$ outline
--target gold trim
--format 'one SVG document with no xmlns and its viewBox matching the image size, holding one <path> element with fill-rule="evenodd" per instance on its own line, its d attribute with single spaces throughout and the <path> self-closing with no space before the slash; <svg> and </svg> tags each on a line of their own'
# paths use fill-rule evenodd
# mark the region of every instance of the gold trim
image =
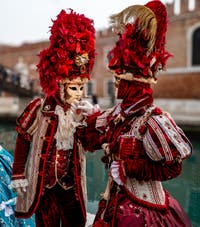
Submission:
<svg viewBox="0 0 200 227">
<path fill-rule="evenodd" d="M 65 78 L 61 80 L 61 84 L 83 84 L 87 83 L 88 79 L 84 77 L 85 78 L 78 77 L 77 78 L 70 80 L 69 78 Z"/>
<path fill-rule="evenodd" d="M 134 74 L 130 73 L 125 73 L 127 74 L 123 74 L 115 75 L 115 77 L 119 77 L 118 78 L 130 81 L 136 81 L 146 83 L 152 84 L 156 84 L 157 82 L 157 80 L 156 79 L 152 77 L 148 78 L 140 77 L 141 78 L 135 77 L 134 78 Z"/>
<path fill-rule="evenodd" d="M 75 64 L 80 67 L 81 66 L 82 66 L 88 63 L 89 62 L 89 58 L 88 53 L 85 53 L 81 55 L 79 53 L 75 58 Z"/>
</svg>

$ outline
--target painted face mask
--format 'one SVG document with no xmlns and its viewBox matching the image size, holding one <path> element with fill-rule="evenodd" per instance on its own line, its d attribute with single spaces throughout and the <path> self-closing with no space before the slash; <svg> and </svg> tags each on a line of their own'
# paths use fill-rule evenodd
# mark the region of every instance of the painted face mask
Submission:
<svg viewBox="0 0 200 227">
<path fill-rule="evenodd" d="M 69 84 L 65 84 L 65 101 L 70 104 L 74 102 L 76 99 L 76 101 L 80 101 L 83 96 L 84 92 L 84 85 L 82 84 L 71 83 Z"/>
<path fill-rule="evenodd" d="M 77 77 L 77 78 L 72 80 L 66 79 L 62 81 L 62 83 L 64 90 L 63 95 L 61 95 L 63 101 L 69 104 L 73 103 L 75 101 L 80 101 L 84 95 L 84 84 L 88 81 L 86 80 L 88 79 L 84 78 Z"/>
</svg>

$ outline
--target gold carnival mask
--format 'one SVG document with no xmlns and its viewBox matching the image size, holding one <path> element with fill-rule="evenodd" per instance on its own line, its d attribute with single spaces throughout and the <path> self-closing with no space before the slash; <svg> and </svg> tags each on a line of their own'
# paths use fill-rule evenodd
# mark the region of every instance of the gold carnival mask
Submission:
<svg viewBox="0 0 200 227">
<path fill-rule="evenodd" d="M 65 102 L 67 102 L 69 104 L 73 103 L 75 101 L 80 101 L 82 98 L 84 94 L 84 85 L 87 81 L 87 79 L 86 78 L 82 78 L 78 77 L 78 78 L 72 80 L 66 79 L 68 80 L 63 80 L 62 83 L 64 86 L 64 96 Z"/>
</svg>

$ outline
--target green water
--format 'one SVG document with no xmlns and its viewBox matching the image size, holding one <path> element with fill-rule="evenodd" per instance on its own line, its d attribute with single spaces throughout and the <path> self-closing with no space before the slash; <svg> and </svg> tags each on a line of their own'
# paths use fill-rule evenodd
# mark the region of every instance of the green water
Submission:
<svg viewBox="0 0 200 227">
<path fill-rule="evenodd" d="M 164 187 L 177 199 L 184 209 L 189 216 L 193 224 L 193 227 L 200 227 L 200 207 L 199 209 L 200 201 L 200 142 L 199 138 L 200 132 L 199 130 L 187 129 L 186 133 L 192 143 L 194 149 L 193 151 L 193 155 L 189 158 L 183 163 L 183 169 L 181 175 L 175 179 L 168 181 L 163 183 Z M 100 200 L 100 194 L 104 191 L 107 179 L 104 167 L 101 162 L 102 151 L 100 150 L 94 153 L 87 153 L 87 172 L 88 208 L 88 212 L 95 213 L 97 209 L 99 198 Z M 9 152 L 13 153 L 16 136 L 14 129 L 14 123 L 0 122 L 0 144 L 6 148 Z"/>
</svg>

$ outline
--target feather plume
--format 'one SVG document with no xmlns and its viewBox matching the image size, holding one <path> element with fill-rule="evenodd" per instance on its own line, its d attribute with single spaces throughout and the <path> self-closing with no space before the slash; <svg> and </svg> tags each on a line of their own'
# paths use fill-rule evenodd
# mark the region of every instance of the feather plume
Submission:
<svg viewBox="0 0 200 227">
<path fill-rule="evenodd" d="M 137 22 L 138 24 L 138 28 L 140 29 L 140 33 L 145 32 L 147 36 L 149 41 L 148 44 L 148 50 L 150 53 L 153 49 L 155 43 L 156 37 L 157 27 L 157 23 L 155 14 L 148 8 L 144 6 L 140 5 L 134 5 L 126 8 L 119 13 L 118 14 L 114 14 L 110 16 L 110 21 L 111 25 L 113 28 L 114 32 L 122 34 L 123 33 L 125 29 L 127 24 L 133 24 Z"/>
<path fill-rule="evenodd" d="M 50 44 L 48 48 L 40 52 L 39 57 L 39 62 L 37 65 L 40 77 L 40 83 L 44 93 L 48 96 L 55 94 L 59 89 L 58 83 L 63 79 L 67 78 L 71 80 L 79 77 L 87 79 L 90 79 L 90 74 L 94 64 L 95 52 L 95 31 L 93 21 L 82 14 L 78 14 L 71 9 L 68 11 L 62 10 L 58 15 L 56 20 L 54 20 L 50 30 L 51 31 L 50 40 Z"/>
</svg>

